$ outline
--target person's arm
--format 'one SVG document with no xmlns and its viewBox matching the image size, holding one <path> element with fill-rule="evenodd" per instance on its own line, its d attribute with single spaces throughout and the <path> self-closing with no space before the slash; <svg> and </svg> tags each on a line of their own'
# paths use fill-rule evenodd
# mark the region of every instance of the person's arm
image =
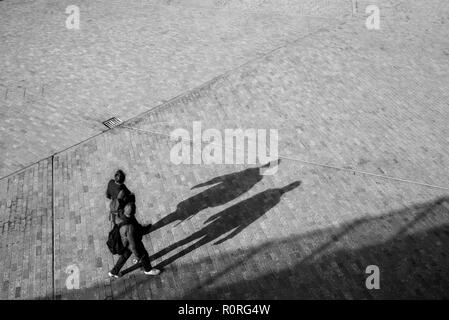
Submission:
<svg viewBox="0 0 449 320">
<path fill-rule="evenodd" d="M 106 197 L 107 199 L 111 199 L 111 193 L 110 189 L 112 180 L 110 180 L 107 187 L 106 193 Z"/>
<path fill-rule="evenodd" d="M 131 225 L 128 225 L 128 247 L 135 256 L 136 258 L 140 260 L 141 258 L 141 256 L 137 246 L 138 244 L 137 234 L 136 233 L 137 231 L 134 225 L 133 224 L 129 224 Z"/>
<path fill-rule="evenodd" d="M 126 191 L 122 188 L 121 190 L 120 188 L 119 194 L 118 192 L 117 199 L 122 202 L 123 202 L 126 197 Z"/>
<path fill-rule="evenodd" d="M 122 243 L 124 247 L 128 247 L 129 245 L 128 236 L 128 232 L 129 232 L 126 227 L 120 227 L 119 231 L 121 236 Z"/>
</svg>

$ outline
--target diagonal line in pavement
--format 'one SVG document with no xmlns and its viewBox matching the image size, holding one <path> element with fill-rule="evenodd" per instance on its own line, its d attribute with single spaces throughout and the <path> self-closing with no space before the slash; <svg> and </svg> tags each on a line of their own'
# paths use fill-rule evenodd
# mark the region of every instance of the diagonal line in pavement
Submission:
<svg viewBox="0 0 449 320">
<path fill-rule="evenodd" d="M 378 174 L 370 172 L 354 169 L 343 167 L 334 166 L 316 162 L 303 160 L 302 159 L 288 156 L 279 155 L 278 158 L 293 161 L 302 163 L 308 165 L 322 167 L 335 170 L 349 172 L 354 174 L 356 173 L 369 176 L 411 184 L 448 191 L 449 191 L 449 187 L 440 186 L 412 180 L 406 178 L 402 178 L 386 175 Z M 168 134 L 151 130 L 145 130 L 127 126 L 123 124 L 118 126 L 124 128 L 136 131 L 170 137 L 170 135 Z M 212 142 L 208 144 L 215 145 L 220 147 L 223 145 Z M 184 141 L 189 142 L 193 142 L 193 139 L 181 139 Z M 242 151 L 237 148 L 237 150 Z"/>
</svg>

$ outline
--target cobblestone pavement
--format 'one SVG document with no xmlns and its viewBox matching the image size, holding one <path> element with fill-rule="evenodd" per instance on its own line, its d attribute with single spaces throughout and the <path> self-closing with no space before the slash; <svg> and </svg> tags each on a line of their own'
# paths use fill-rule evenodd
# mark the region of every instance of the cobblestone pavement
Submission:
<svg viewBox="0 0 449 320">
<path fill-rule="evenodd" d="M 449 194 L 443 190 L 318 167 L 283 159 L 276 175 L 262 177 L 244 165 L 173 165 L 168 158 L 173 143 L 167 136 L 175 127 L 191 130 L 193 121 L 201 121 L 204 128 L 275 128 L 279 130 L 281 155 L 319 163 L 389 175 L 447 187 L 449 158 L 447 26 L 449 10 L 443 1 L 378 1 L 382 15 L 380 31 L 368 31 L 364 26 L 363 2 L 358 1 L 358 14 L 346 21 L 315 25 L 312 33 L 293 37 L 269 48 L 277 49 L 236 62 L 243 65 L 230 71 L 228 64 L 218 62 L 210 71 L 207 83 L 115 128 L 35 164 L 0 181 L 1 256 L 0 265 L 1 298 L 177 299 L 232 298 L 363 298 L 448 298 Z M 160 277 L 149 278 L 134 270 L 118 280 L 111 281 L 105 276 L 115 260 L 108 252 L 105 243 L 109 227 L 104 191 L 107 180 L 119 166 L 128 173 L 127 186 L 136 193 L 139 221 L 161 226 L 144 239 L 154 264 L 165 268 Z M 367 265 L 378 265 L 381 273 L 381 290 L 366 290 Z M 80 290 L 66 290 L 67 269 L 70 265 L 80 269 Z M 182 9 L 175 0 L 169 6 L 161 2 L 153 4 L 175 16 L 192 7 L 188 1 Z M 223 10 L 224 2 L 217 2 L 211 11 L 205 2 L 198 2 L 206 12 L 234 12 L 232 5 Z M 119 108 L 128 118 L 158 102 L 130 109 Z M 88 132 L 81 121 L 77 136 L 70 132 L 71 138 L 80 140 L 97 131 Z M 67 106 L 69 110 L 82 99 L 73 99 L 70 106 L 51 94 L 51 104 Z M 278 191 L 294 182 L 301 183 L 281 196 Z M 194 187 L 221 176 L 221 183 Z M 90 85 L 92 102 L 99 90 Z M 167 74 L 159 78 L 168 81 L 174 77 Z M 179 213 L 178 204 L 190 208 Z M 184 91 L 175 85 L 172 93 Z M 35 98 L 43 107 L 48 102 Z M 43 144 L 43 153 L 52 146 Z M 122 87 L 116 92 L 129 92 Z M 62 78 L 60 86 L 68 85 Z M 198 83 L 206 81 L 199 76 Z"/>
<path fill-rule="evenodd" d="M 3 153 L 0 157 L 0 176 L 3 176 L 90 137 L 105 129 L 102 122 L 114 116 L 125 120 L 197 86 L 223 73 L 321 27 L 333 23 L 328 17 L 344 18 L 351 12 L 346 0 L 307 0 L 300 4 L 287 0 L 276 6 L 277 1 L 272 1 L 263 6 L 235 5 L 211 1 L 193 2 L 152 1 L 134 0 L 128 1 L 46 0 L 26 1 L 8 0 L 0 2 L 0 34 L 2 45 L 0 52 L 0 123 Z M 69 30 L 65 27 L 66 7 L 74 4 L 80 7 L 80 30 Z"/>
</svg>

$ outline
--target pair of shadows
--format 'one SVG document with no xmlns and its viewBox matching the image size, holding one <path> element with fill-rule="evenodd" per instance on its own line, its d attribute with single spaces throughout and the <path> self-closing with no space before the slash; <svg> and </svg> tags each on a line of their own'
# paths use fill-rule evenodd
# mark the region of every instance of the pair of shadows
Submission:
<svg viewBox="0 0 449 320">
<path fill-rule="evenodd" d="M 275 188 L 266 190 L 255 195 L 211 216 L 204 222 L 205 226 L 200 230 L 151 256 L 150 260 L 154 260 L 163 256 L 176 249 L 192 242 L 197 241 L 154 267 L 161 269 L 183 256 L 204 245 L 215 240 L 214 245 L 220 244 L 236 236 L 248 226 L 257 220 L 280 202 L 282 195 L 294 189 L 300 185 L 301 181 L 296 181 L 282 188 Z M 205 208 L 218 206 L 226 203 L 246 192 L 264 177 L 260 173 L 261 167 L 248 169 L 235 173 L 215 178 L 207 182 L 194 187 L 195 188 L 216 183 L 219 184 L 182 202 L 177 206 L 177 210 L 153 225 L 152 231 L 178 220 L 183 221 L 189 219 L 194 215 Z M 122 276 L 141 267 L 140 263 L 122 271 Z M 229 234 L 222 238 L 224 234 Z"/>
</svg>

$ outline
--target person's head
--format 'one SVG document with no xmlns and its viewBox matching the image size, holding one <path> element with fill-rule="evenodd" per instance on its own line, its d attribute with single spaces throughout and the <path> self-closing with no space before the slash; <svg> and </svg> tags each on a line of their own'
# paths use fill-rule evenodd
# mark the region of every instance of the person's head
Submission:
<svg viewBox="0 0 449 320">
<path fill-rule="evenodd" d="M 134 203 L 130 202 L 132 203 L 127 203 L 124 208 L 123 213 L 126 218 L 131 218 L 135 216 L 136 210 L 135 203 Z"/>
<path fill-rule="evenodd" d="M 114 178 L 115 182 L 119 184 L 123 184 L 125 181 L 126 176 L 124 172 L 121 170 L 117 170 L 114 176 Z"/>
</svg>

